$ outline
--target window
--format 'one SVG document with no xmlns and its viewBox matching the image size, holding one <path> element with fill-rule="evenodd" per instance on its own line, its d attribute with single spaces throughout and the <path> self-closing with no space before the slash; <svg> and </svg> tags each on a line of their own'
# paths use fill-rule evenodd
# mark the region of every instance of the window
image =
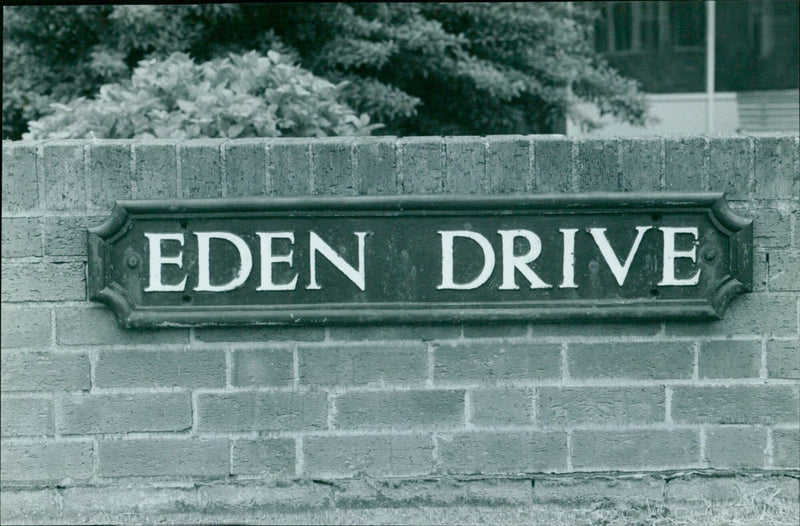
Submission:
<svg viewBox="0 0 800 526">
<path fill-rule="evenodd" d="M 659 46 L 660 35 L 659 26 L 659 7 L 658 3 L 644 2 L 637 5 L 639 9 L 639 39 L 641 47 L 648 50 L 657 49 Z"/>
<path fill-rule="evenodd" d="M 701 1 L 684 1 L 644 1 L 638 2 L 616 1 L 603 2 L 599 5 L 600 15 L 595 26 L 595 47 L 598 52 L 619 53 L 649 51 L 671 47 L 681 49 L 701 48 L 705 46 L 705 4 Z"/>
<path fill-rule="evenodd" d="M 632 49 L 632 26 L 633 22 L 632 17 L 632 5 L 627 3 L 613 3 L 611 6 L 612 13 L 613 33 L 615 38 L 614 47 L 614 51 L 627 51 Z"/>
<path fill-rule="evenodd" d="M 672 42 L 675 47 L 701 47 L 705 45 L 705 6 L 703 2 L 678 1 L 670 3 L 669 21 L 672 32 Z"/>
<path fill-rule="evenodd" d="M 659 10 L 661 2 L 605 2 L 600 8 L 601 17 L 596 21 L 595 30 L 595 49 L 600 52 L 633 52 L 658 48 L 660 44 Z"/>
</svg>

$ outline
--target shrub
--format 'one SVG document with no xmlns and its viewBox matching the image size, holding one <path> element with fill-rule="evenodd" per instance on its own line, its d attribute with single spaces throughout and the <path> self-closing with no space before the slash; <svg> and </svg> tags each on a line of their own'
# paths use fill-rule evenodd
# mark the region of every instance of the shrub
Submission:
<svg viewBox="0 0 800 526">
<path fill-rule="evenodd" d="M 23 139 L 62 138 L 168 138 L 175 139 L 297 136 L 368 135 L 381 124 L 371 124 L 368 114 L 359 114 L 341 101 L 344 82 L 336 85 L 293 64 L 286 55 L 271 50 L 264 56 L 253 51 L 197 64 L 185 53 L 176 52 L 165 59 L 142 60 L 129 79 L 119 83 L 103 84 L 95 98 L 78 97 L 67 104 L 52 103 L 53 113 L 38 120 L 29 122 L 29 132 L 23 135 Z M 94 59 L 111 63 L 111 58 L 99 56 Z"/>
</svg>

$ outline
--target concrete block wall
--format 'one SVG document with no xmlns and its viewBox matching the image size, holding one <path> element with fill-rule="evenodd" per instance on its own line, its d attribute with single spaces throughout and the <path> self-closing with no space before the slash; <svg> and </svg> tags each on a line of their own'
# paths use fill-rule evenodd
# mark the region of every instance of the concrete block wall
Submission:
<svg viewBox="0 0 800 526">
<path fill-rule="evenodd" d="M 800 167 L 797 136 L 660 139 L 571 139 L 561 136 L 493 136 L 242 140 L 3 142 L 2 164 L 2 484 L 5 517 L 14 509 L 60 515 L 87 508 L 122 509 L 127 505 L 201 510 L 261 499 L 275 507 L 353 506 L 370 502 L 415 503 L 547 501 L 576 480 L 591 489 L 615 472 L 640 474 L 637 494 L 689 499 L 697 493 L 682 486 L 681 473 L 749 474 L 780 479 L 785 495 L 796 499 L 800 469 Z M 725 191 L 735 211 L 755 220 L 755 291 L 735 299 L 721 321 L 444 324 L 122 330 L 107 307 L 87 302 L 85 228 L 102 222 L 118 199 L 183 198 L 256 196 L 537 193 L 596 191 Z M 121 501 L 112 489 L 124 485 L 132 496 Z"/>
</svg>

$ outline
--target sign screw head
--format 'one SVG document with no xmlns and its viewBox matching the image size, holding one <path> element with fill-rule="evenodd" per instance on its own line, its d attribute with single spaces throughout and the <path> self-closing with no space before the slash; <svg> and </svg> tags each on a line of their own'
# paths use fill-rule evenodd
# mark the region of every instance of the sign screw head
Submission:
<svg viewBox="0 0 800 526">
<path fill-rule="evenodd" d="M 135 255 L 131 255 L 127 260 L 127 265 L 131 268 L 136 268 L 139 264 L 139 258 Z"/>
<path fill-rule="evenodd" d="M 711 248 L 711 249 L 707 250 L 704 255 L 704 259 L 709 262 L 713 261 L 716 258 L 717 254 L 715 249 Z"/>
</svg>

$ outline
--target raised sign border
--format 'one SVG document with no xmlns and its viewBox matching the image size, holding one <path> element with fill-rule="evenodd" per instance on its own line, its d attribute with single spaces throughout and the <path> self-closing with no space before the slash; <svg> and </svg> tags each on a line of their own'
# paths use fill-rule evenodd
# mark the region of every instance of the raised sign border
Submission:
<svg viewBox="0 0 800 526">
<path fill-rule="evenodd" d="M 740 293 L 752 290 L 753 269 L 752 240 L 752 220 L 738 216 L 728 206 L 723 193 L 653 193 L 641 194 L 619 193 L 593 193 L 489 196 L 444 195 L 261 198 L 117 201 L 110 217 L 101 225 L 88 229 L 88 297 L 111 307 L 123 328 L 232 325 L 282 325 L 446 322 L 476 321 L 493 322 L 521 320 L 618 319 L 721 319 L 731 298 Z M 551 301 L 507 303 L 500 307 L 470 306 L 460 303 L 425 305 L 412 303 L 368 304 L 336 303 L 271 311 L 259 306 L 172 307 L 136 307 L 121 287 L 109 281 L 106 270 L 109 265 L 110 243 L 125 231 L 134 214 L 159 214 L 228 213 L 266 211 L 281 212 L 296 211 L 308 216 L 315 212 L 348 211 L 442 211 L 509 210 L 530 208 L 580 212 L 587 209 L 658 210 L 706 208 L 720 232 L 730 237 L 730 274 L 718 284 L 710 299 L 571 300 L 569 306 Z"/>
</svg>

